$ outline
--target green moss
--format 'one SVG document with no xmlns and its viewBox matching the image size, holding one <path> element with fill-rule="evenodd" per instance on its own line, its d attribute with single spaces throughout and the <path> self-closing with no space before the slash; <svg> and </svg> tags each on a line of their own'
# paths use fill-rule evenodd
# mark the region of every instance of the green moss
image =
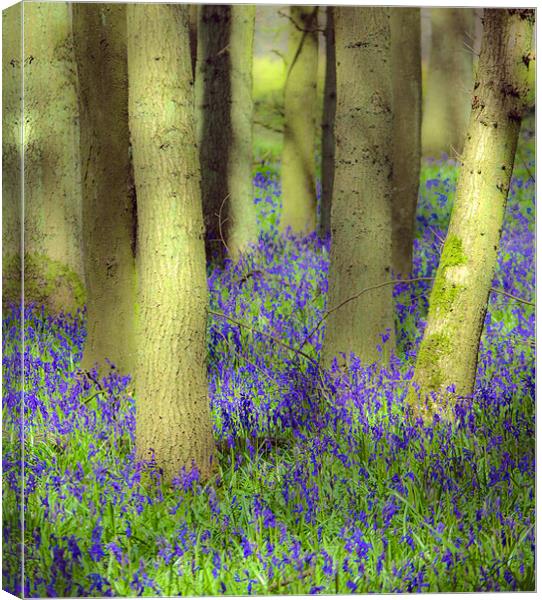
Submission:
<svg viewBox="0 0 542 600">
<path fill-rule="evenodd" d="M 456 236 L 450 236 L 445 243 L 437 272 L 430 299 L 430 310 L 433 315 L 437 312 L 444 313 L 451 310 L 460 290 L 465 288 L 462 285 L 450 282 L 445 276 L 446 270 L 450 267 L 460 266 L 466 264 L 468 257 L 464 254 L 461 240 Z"/>
<path fill-rule="evenodd" d="M 420 347 L 417 359 L 416 371 L 424 372 L 426 379 L 425 384 L 429 389 L 429 391 L 437 391 L 441 387 L 445 380 L 445 375 L 438 366 L 440 361 L 440 356 L 449 353 L 451 349 L 451 340 L 446 334 L 434 334 L 424 338 Z"/>
<path fill-rule="evenodd" d="M 82 281 L 78 274 L 73 271 L 67 266 L 44 255 L 25 255 L 25 302 L 34 302 L 41 305 L 45 305 L 47 309 L 53 312 L 65 311 L 72 312 L 84 306 L 86 299 L 86 292 Z M 20 283 L 21 269 L 19 257 L 13 256 L 4 262 L 3 273 L 3 294 L 6 299 L 17 300 L 20 296 Z"/>
</svg>

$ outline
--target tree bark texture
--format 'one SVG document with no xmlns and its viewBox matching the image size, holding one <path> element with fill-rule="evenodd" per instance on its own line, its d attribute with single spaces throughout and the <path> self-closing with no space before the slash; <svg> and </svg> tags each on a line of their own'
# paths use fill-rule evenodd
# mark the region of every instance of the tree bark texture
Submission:
<svg viewBox="0 0 542 600">
<path fill-rule="evenodd" d="M 22 173 L 21 164 L 22 156 L 21 137 L 23 120 L 22 105 L 22 70 L 23 66 L 22 39 L 22 13 L 23 5 L 19 3 L 3 11 L 2 62 L 2 242 L 2 297 L 4 310 L 11 304 L 21 304 L 21 240 L 22 188 Z"/>
<path fill-rule="evenodd" d="M 283 231 L 290 227 L 293 233 L 304 234 L 314 230 L 316 226 L 315 150 L 317 102 L 318 32 L 317 12 L 319 7 L 303 6 L 290 6 L 290 14 L 287 65 L 287 71 L 284 94 L 284 139 L 281 170 L 282 190 L 282 210 L 280 226 Z"/>
<path fill-rule="evenodd" d="M 322 177 L 320 228 L 320 233 L 324 238 L 331 232 L 331 208 L 335 163 L 335 148 L 334 125 L 336 110 L 336 67 L 335 44 L 335 35 L 332 6 L 327 6 L 326 11 L 325 41 L 326 57 L 322 130 L 322 161 L 321 165 Z"/>
<path fill-rule="evenodd" d="M 25 301 L 43 304 L 51 311 L 73 311 L 84 304 L 84 295 L 81 232 L 81 186 L 79 148 L 79 122 L 76 89 L 76 69 L 73 48 L 71 7 L 68 3 L 30 2 L 24 4 L 24 212 Z"/>
<path fill-rule="evenodd" d="M 421 151 L 421 25 L 419 8 L 391 8 L 390 13 L 392 64 L 393 109 L 393 186 L 392 209 L 392 264 L 394 273 L 407 276 L 411 273 L 416 210 L 419 186 Z"/>
<path fill-rule="evenodd" d="M 497 261 L 497 255 L 523 110 L 528 91 L 527 79 L 534 14 L 532 10 L 486 9 L 480 59 L 472 100 L 472 110 L 451 220 L 430 298 L 428 320 L 418 355 L 409 399 L 418 413 L 426 414 L 440 408 L 445 412 L 453 406 L 446 389 L 454 385 L 456 395 L 465 396 L 473 392 L 476 373 L 478 351 L 492 279 Z"/>
<path fill-rule="evenodd" d="M 203 477 L 209 476 L 214 448 L 206 375 L 206 310 L 208 298 L 198 158 L 197 154 L 187 6 L 178 4 L 127 4 L 128 26 L 129 115 L 138 206 L 137 266 L 138 270 L 138 362 L 136 372 L 136 447 L 139 458 L 154 459 L 168 480 L 184 468 L 190 470 L 195 463 Z"/>
<path fill-rule="evenodd" d="M 338 7 L 334 9 L 335 23 L 337 72 L 337 109 L 335 123 L 336 161 L 331 220 L 332 236 L 330 263 L 328 308 L 334 307 L 361 289 L 389 280 L 391 260 L 392 166 L 392 99 L 389 8 L 368 8 Z M 394 345 L 394 330 L 391 286 L 385 286 L 347 304 L 328 317 L 323 350 L 323 361 L 326 366 L 340 353 L 355 353 L 366 364 L 379 360 L 377 345 L 382 343 L 381 335 L 389 330 L 391 340 L 384 347 L 384 360 Z"/>
<path fill-rule="evenodd" d="M 208 258 L 222 260 L 227 253 L 234 259 L 238 258 L 250 243 L 257 243 L 258 233 L 252 183 L 252 118 L 253 110 L 252 87 L 252 62 L 255 14 L 255 7 L 247 5 L 202 5 L 199 9 L 197 94 L 197 104 L 199 108 L 198 137 L 202 175 L 202 191 L 207 253 Z"/>
<path fill-rule="evenodd" d="M 130 143 L 128 124 L 128 86 L 126 32 L 126 6 L 122 4 L 75 3 L 73 7 L 74 15 L 74 36 L 79 78 L 79 90 L 81 165 L 83 180 L 83 249 L 87 295 L 87 332 L 82 365 L 89 369 L 109 358 L 121 372 L 132 373 L 135 366 L 136 353 L 134 312 L 136 296 L 135 249 L 136 227 L 136 207 L 129 149 Z"/>
<path fill-rule="evenodd" d="M 439 157 L 443 152 L 455 158 L 461 154 L 469 118 L 473 79 L 472 50 L 474 27 L 474 9 L 456 8 L 431 8 L 431 44 L 427 75 L 422 130 L 423 155 Z"/>
</svg>

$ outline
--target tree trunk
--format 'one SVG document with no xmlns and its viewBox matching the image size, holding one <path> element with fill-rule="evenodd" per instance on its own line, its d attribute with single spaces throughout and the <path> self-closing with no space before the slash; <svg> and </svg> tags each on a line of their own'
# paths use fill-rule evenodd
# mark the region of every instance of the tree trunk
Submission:
<svg viewBox="0 0 542 600">
<path fill-rule="evenodd" d="M 76 68 L 73 50 L 71 5 L 63 2 L 31 2 L 24 5 L 24 131 L 24 190 L 25 238 L 24 242 L 25 278 L 25 301 L 43 304 L 51 311 L 72 311 L 84 305 L 85 293 L 83 283 L 81 228 L 81 188 L 77 97 L 76 92 Z"/>
<path fill-rule="evenodd" d="M 527 77 L 534 14 L 532 10 L 486 9 L 481 53 L 472 101 L 472 110 L 451 221 L 430 298 L 428 319 L 418 356 L 409 399 L 418 414 L 428 414 L 439 408 L 445 412 L 453 407 L 447 388 L 453 385 L 458 396 L 472 394 L 475 381 L 479 343 L 486 313 L 489 293 L 494 272 L 523 109 L 528 90 Z"/>
<path fill-rule="evenodd" d="M 128 42 L 129 115 L 138 206 L 138 363 L 136 371 L 136 400 L 137 404 L 136 445 L 139 458 L 150 459 L 152 455 L 168 480 L 184 468 L 189 469 L 195 463 L 203 477 L 209 476 L 214 448 L 206 376 L 206 309 L 208 300 L 199 171 L 196 141 L 187 6 L 178 4 L 127 4 Z"/>
<path fill-rule="evenodd" d="M 337 69 L 337 109 L 335 122 L 336 162 L 331 221 L 332 229 L 328 307 L 332 308 L 360 290 L 389 280 L 391 260 L 392 136 L 392 100 L 389 8 L 334 8 Z M 365 364 L 379 360 L 377 345 L 382 344 L 381 335 L 389 330 L 391 341 L 385 345 L 383 359 L 387 358 L 390 348 L 394 347 L 392 296 L 391 286 L 384 286 L 351 302 L 329 315 L 323 349 L 323 362 L 327 365 L 341 352 L 357 354 Z"/>
<path fill-rule="evenodd" d="M 21 236 L 22 192 L 21 162 L 22 154 L 21 146 L 22 118 L 22 12 L 23 4 L 19 3 L 3 11 L 2 64 L 2 139 L 2 297 L 4 310 L 11 304 L 21 305 Z"/>
<path fill-rule="evenodd" d="M 256 243 L 258 236 L 256 211 L 253 200 L 252 171 L 252 63 L 255 11 L 255 7 L 248 5 L 202 5 L 200 9 L 198 49 L 197 100 L 199 111 L 198 136 L 202 174 L 202 191 L 206 236 L 207 255 L 209 259 L 217 257 L 221 260 L 227 253 L 236 260 L 250 243 Z"/>
<path fill-rule="evenodd" d="M 322 128 L 322 185 L 321 202 L 320 233 L 324 238 L 331 232 L 331 208 L 335 163 L 335 148 L 334 125 L 336 110 L 336 72 L 335 37 L 332 6 L 327 6 L 326 11 L 326 21 L 325 38 L 326 58 Z"/>
<path fill-rule="evenodd" d="M 282 212 L 280 222 L 281 229 L 286 230 L 289 226 L 294 233 L 305 234 L 315 229 L 316 223 L 315 154 L 317 95 L 318 38 L 317 7 L 305 6 L 290 6 L 290 15 L 286 81 L 284 95 L 284 140 L 281 171 L 282 187 Z"/>
<path fill-rule="evenodd" d="M 392 8 L 390 20 L 391 33 L 393 106 L 393 186 L 392 209 L 392 265 L 395 274 L 407 276 L 412 272 L 412 259 L 416 209 L 418 197 L 421 151 L 421 28 L 419 8 Z"/>
<path fill-rule="evenodd" d="M 198 27 L 198 4 L 188 4 L 189 12 L 189 31 L 190 49 L 192 70 L 192 74 L 194 81 L 196 77 L 197 53 Z"/>
<path fill-rule="evenodd" d="M 123 372 L 132 374 L 136 359 L 134 313 L 136 288 L 134 251 L 135 247 L 136 208 L 129 150 L 127 55 L 126 42 L 126 6 L 122 4 L 75 3 L 74 8 L 74 36 L 79 78 L 79 102 L 81 125 L 81 162 L 83 177 L 83 249 L 87 295 L 87 334 L 82 363 L 83 367 L 89 369 L 108 358 Z"/>
<path fill-rule="evenodd" d="M 427 76 L 426 91 L 424 102 L 424 115 L 422 127 L 423 155 L 439 157 L 443 152 L 455 158 L 459 157 L 462 151 L 469 116 L 473 79 L 472 52 L 469 48 L 472 46 L 474 29 L 474 13 L 473 9 L 457 8 L 431 8 L 431 45 Z"/>
</svg>

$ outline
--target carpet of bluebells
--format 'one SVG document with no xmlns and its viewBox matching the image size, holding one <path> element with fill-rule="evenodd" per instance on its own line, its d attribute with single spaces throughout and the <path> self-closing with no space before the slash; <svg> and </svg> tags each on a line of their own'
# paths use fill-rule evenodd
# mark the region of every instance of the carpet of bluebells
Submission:
<svg viewBox="0 0 542 600">
<path fill-rule="evenodd" d="M 21 449 L 21 311 L 13 308 L 3 315 L 3 511 L 3 587 L 12 593 L 30 596 L 114 596 L 534 590 L 535 448 L 534 307 L 492 292 L 481 344 L 475 394 L 458 402 L 454 425 L 437 418 L 430 424 L 409 421 L 404 401 L 427 311 L 430 282 L 405 283 L 394 286 L 399 350 L 389 366 L 363 368 L 356 360 L 347 374 L 336 368 L 324 373 L 317 366 L 324 326 L 306 340 L 326 309 L 329 242 L 312 235 L 300 240 L 277 233 L 280 193 L 276 178 L 261 168 L 254 181 L 262 228 L 261 241 L 242 262 L 208 270 L 211 309 L 234 320 L 210 314 L 208 325 L 208 374 L 219 465 L 216 478 L 203 485 L 195 472 L 181 474 L 170 488 L 161 483 L 159 475 L 134 461 L 135 406 L 129 377 L 112 368 L 97 384 L 78 370 L 85 335 L 84 314 L 49 317 L 36 306 L 24 309 L 24 369 L 27 386 L 24 401 L 24 445 Z M 532 138 L 524 131 L 509 198 L 494 287 L 531 301 L 534 297 L 534 192 Z M 457 164 L 444 158 L 424 164 L 417 221 L 414 276 L 434 275 L 456 186 Z M 20 525 L 21 451 L 24 455 L 24 536 Z M 24 551 L 24 579 L 20 578 L 22 547 Z M 285 346 L 298 348 L 305 342 L 302 355 Z"/>
</svg>

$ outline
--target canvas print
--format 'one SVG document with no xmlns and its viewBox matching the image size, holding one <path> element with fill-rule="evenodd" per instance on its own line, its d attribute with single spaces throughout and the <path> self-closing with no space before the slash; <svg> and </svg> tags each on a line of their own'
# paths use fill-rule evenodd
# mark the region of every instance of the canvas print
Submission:
<svg viewBox="0 0 542 600">
<path fill-rule="evenodd" d="M 402 7 L 27 1 L 3 10 L 2 368 L 3 372 L 2 588 L 16 597 L 118 597 L 530 591 L 535 590 L 535 8 Z"/>
</svg>

